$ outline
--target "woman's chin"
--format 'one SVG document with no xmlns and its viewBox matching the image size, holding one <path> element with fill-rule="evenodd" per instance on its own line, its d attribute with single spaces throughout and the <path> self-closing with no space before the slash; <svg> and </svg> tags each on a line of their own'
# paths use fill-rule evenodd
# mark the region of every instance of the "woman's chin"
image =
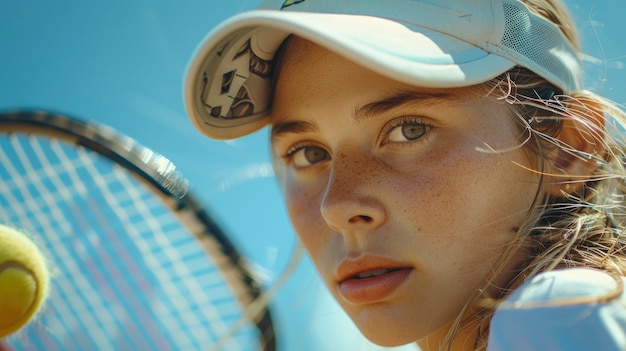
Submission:
<svg viewBox="0 0 626 351">
<path fill-rule="evenodd" d="M 368 318 L 362 314 L 352 319 L 355 324 L 363 336 L 371 342 L 379 346 L 386 347 L 395 347 L 414 343 L 426 335 L 420 335 L 418 328 L 409 323 L 393 322 L 386 318 Z"/>
</svg>

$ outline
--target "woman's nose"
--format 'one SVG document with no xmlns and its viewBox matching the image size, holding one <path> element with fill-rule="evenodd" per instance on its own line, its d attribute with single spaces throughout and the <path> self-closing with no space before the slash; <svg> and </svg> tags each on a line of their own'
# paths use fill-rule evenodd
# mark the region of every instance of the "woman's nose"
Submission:
<svg viewBox="0 0 626 351">
<path fill-rule="evenodd" d="M 381 190 L 377 188 L 377 176 L 374 166 L 362 160 L 350 160 L 349 156 L 344 155 L 334 159 L 332 167 L 321 204 L 321 213 L 323 218 L 332 229 L 342 233 L 374 229 L 384 223 L 386 215 L 383 203 L 376 195 Z"/>
</svg>

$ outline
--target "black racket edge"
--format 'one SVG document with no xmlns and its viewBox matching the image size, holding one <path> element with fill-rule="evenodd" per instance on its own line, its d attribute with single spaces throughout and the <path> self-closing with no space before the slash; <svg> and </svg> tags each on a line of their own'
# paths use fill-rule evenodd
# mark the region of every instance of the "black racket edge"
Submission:
<svg viewBox="0 0 626 351">
<path fill-rule="evenodd" d="M 21 110 L 0 111 L 0 131 L 38 132 L 48 135 L 56 135 L 62 139 L 83 146 L 100 154 L 136 174 L 143 180 L 157 190 L 165 202 L 178 214 L 183 212 L 192 213 L 204 227 L 202 235 L 213 237 L 219 242 L 221 251 L 241 273 L 241 279 L 247 287 L 250 302 L 258 298 L 262 293 L 261 285 L 248 268 L 248 264 L 228 236 L 208 213 L 200 202 L 189 192 L 187 183 L 170 160 L 106 125 L 93 121 L 87 121 L 64 114 L 40 110 Z M 266 305 L 254 321 L 260 333 L 263 351 L 275 351 L 277 347 L 273 320 L 269 309 Z"/>
<path fill-rule="evenodd" d="M 0 113 L 0 121 L 3 129 L 11 131 L 11 126 L 20 126 L 21 130 L 27 130 L 27 126 L 35 130 L 40 129 L 49 135 L 54 133 L 67 140 L 95 151 L 139 175 L 144 179 L 152 184 L 164 195 L 169 197 L 174 196 L 180 198 L 184 197 L 187 191 L 187 185 L 185 180 L 175 169 L 174 164 L 160 154 L 154 152 L 138 143 L 133 139 L 124 135 L 105 125 L 92 121 L 88 122 L 65 115 L 38 110 L 19 110 Z"/>
</svg>

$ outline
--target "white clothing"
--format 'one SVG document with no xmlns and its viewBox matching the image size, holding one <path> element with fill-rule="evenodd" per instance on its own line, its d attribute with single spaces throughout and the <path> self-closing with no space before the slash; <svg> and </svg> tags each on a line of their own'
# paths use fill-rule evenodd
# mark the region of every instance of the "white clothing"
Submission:
<svg viewBox="0 0 626 351">
<path fill-rule="evenodd" d="M 593 301 L 594 297 L 604 296 L 617 290 L 618 284 L 612 276 L 602 271 L 582 268 L 572 268 L 541 273 L 515 290 L 497 309 L 491 323 L 488 351 L 583 350 L 622 351 L 626 350 L 626 293 L 622 292 L 617 298 L 602 302 Z M 578 299 L 576 303 L 566 303 L 572 299 Z M 622 281 L 626 284 L 626 278 L 622 277 Z"/>
</svg>

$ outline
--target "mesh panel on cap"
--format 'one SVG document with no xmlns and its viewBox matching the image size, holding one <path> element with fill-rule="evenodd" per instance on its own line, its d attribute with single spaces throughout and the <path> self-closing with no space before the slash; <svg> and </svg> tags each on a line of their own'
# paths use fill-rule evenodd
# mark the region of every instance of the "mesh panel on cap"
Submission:
<svg viewBox="0 0 626 351">
<path fill-rule="evenodd" d="M 500 43 L 502 50 L 513 50 L 507 53 L 501 52 L 505 56 L 514 56 L 515 61 L 543 76 L 553 82 L 562 82 L 568 86 L 559 85 L 565 90 L 574 90 L 580 88 L 577 68 L 579 64 L 575 53 L 564 38 L 559 28 L 549 22 L 539 21 L 537 17 L 529 16 L 528 11 L 522 3 L 516 2 L 504 2 L 503 7 L 505 15 L 505 30 Z"/>
</svg>

